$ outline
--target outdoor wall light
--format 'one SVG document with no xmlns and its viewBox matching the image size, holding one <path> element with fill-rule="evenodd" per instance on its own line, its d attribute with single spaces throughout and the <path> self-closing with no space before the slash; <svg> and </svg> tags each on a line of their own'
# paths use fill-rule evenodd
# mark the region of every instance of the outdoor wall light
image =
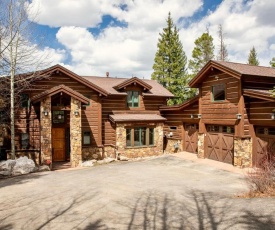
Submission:
<svg viewBox="0 0 275 230">
<path fill-rule="evenodd" d="M 190 116 L 192 120 L 194 117 L 194 115 L 192 114 Z"/>
<path fill-rule="evenodd" d="M 239 114 L 236 114 L 237 119 L 240 120 L 241 120 L 241 117 L 242 115 L 238 113 Z"/>
<path fill-rule="evenodd" d="M 57 118 L 59 119 L 57 120 L 61 120 L 62 119 L 62 115 L 60 113 Z"/>
<path fill-rule="evenodd" d="M 201 119 L 202 114 L 201 116 L 201 114 L 197 114 L 198 119 Z"/>
<path fill-rule="evenodd" d="M 274 120 L 275 120 L 275 113 L 272 113 L 271 115 L 271 119 Z"/>
<path fill-rule="evenodd" d="M 43 111 L 44 116 L 48 116 L 48 111 L 46 110 Z"/>
<path fill-rule="evenodd" d="M 74 113 L 75 116 L 78 116 L 79 115 L 79 111 L 77 110 L 75 110 Z"/>
</svg>

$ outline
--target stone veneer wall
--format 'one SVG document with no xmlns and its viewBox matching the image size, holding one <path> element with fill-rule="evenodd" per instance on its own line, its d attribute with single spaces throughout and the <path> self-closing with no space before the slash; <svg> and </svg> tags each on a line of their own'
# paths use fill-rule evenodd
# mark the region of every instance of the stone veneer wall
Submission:
<svg viewBox="0 0 275 230">
<path fill-rule="evenodd" d="M 165 148 L 165 153 L 176 153 L 182 151 L 182 140 L 170 138 L 167 138 L 167 142 Z M 177 145 L 178 143 L 179 148 L 177 149 L 174 147 L 176 143 Z"/>
<path fill-rule="evenodd" d="M 83 161 L 90 160 L 94 159 L 99 160 L 103 159 L 102 150 L 102 148 L 94 147 L 83 147 L 82 150 L 82 159 Z"/>
<path fill-rule="evenodd" d="M 131 124 L 127 124 L 126 123 L 122 124 L 117 124 L 116 129 L 116 144 L 118 148 L 118 153 L 123 156 L 125 156 L 129 158 L 134 158 L 150 156 L 154 156 L 163 154 L 163 123 L 157 123 L 155 128 L 154 139 L 154 146 L 150 147 L 147 146 L 143 147 L 127 147 L 126 149 L 126 131 L 125 126 L 131 126 Z M 147 124 L 150 125 L 155 125 L 153 124 Z"/>
<path fill-rule="evenodd" d="M 51 97 L 47 97 L 41 101 L 40 104 L 40 117 L 41 137 L 41 159 L 42 163 L 48 160 L 51 162 L 52 162 L 52 141 L 51 137 L 52 125 L 51 103 Z M 46 116 L 44 115 L 44 111 L 48 111 L 48 115 Z"/>
<path fill-rule="evenodd" d="M 205 134 L 203 133 L 199 133 L 198 136 L 198 158 L 205 158 L 204 148 L 204 144 Z"/>
<path fill-rule="evenodd" d="M 116 149 L 114 147 L 110 146 L 106 146 L 105 148 L 104 146 L 104 156 L 107 157 L 116 158 Z"/>
<path fill-rule="evenodd" d="M 71 160 L 70 158 L 71 163 L 71 167 L 76 167 L 80 164 L 82 163 L 82 140 L 81 121 L 81 102 L 75 99 L 76 98 L 71 98 L 71 103 L 70 122 L 70 142 Z M 75 111 L 79 111 L 79 115 L 75 115 L 74 113 Z"/>
<path fill-rule="evenodd" d="M 252 138 L 236 138 L 235 136 L 234 141 L 234 166 L 243 167 L 241 168 L 248 167 L 252 167 Z"/>
</svg>

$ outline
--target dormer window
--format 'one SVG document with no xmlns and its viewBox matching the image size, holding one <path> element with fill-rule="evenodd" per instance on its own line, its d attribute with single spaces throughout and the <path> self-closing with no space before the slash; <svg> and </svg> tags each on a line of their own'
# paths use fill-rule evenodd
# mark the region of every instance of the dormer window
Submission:
<svg viewBox="0 0 275 230">
<path fill-rule="evenodd" d="M 212 101 L 224 101 L 226 99 L 225 92 L 225 85 L 223 84 L 218 84 L 220 85 L 216 85 L 212 86 Z"/>
<path fill-rule="evenodd" d="M 137 91 L 127 91 L 127 106 L 130 107 L 139 107 L 139 92 Z"/>
</svg>

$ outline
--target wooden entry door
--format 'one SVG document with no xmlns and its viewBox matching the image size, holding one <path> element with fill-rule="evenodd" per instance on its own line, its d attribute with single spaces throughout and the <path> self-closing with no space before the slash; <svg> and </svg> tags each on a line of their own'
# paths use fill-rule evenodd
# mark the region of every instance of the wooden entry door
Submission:
<svg viewBox="0 0 275 230">
<path fill-rule="evenodd" d="M 198 125 L 196 124 L 185 124 L 185 151 L 193 153 L 197 153 L 198 149 Z"/>
<path fill-rule="evenodd" d="M 63 128 L 52 128 L 52 137 L 53 155 L 53 161 L 65 161 L 65 129 Z"/>
</svg>

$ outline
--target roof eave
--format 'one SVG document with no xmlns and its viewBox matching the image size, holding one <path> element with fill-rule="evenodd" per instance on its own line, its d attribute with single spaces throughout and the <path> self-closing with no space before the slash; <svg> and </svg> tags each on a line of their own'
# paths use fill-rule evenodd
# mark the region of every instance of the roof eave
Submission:
<svg viewBox="0 0 275 230">
<path fill-rule="evenodd" d="M 198 88 L 200 83 L 201 83 L 204 77 L 206 72 L 210 69 L 214 67 L 215 68 L 223 72 L 227 73 L 232 76 L 237 78 L 240 79 L 242 75 L 240 72 L 233 70 L 225 66 L 220 63 L 216 62 L 212 60 L 210 60 L 189 83 L 189 86 L 192 88 Z"/>
</svg>

